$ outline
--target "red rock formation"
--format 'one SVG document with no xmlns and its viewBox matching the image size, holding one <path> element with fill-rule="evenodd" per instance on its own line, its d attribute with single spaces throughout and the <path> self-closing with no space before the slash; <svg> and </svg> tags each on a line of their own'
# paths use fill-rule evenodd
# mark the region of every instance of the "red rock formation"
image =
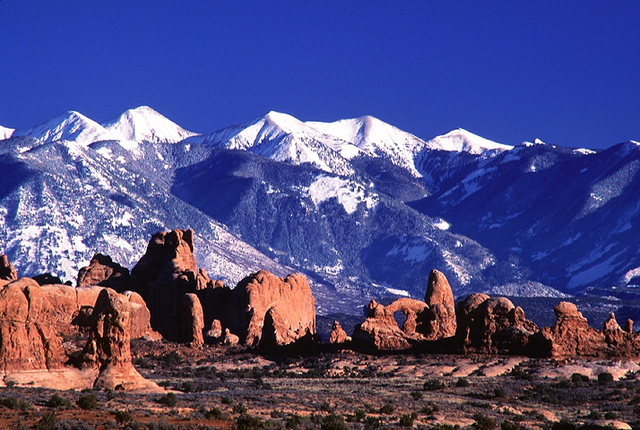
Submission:
<svg viewBox="0 0 640 430">
<path fill-rule="evenodd" d="M 239 344 L 240 340 L 238 336 L 230 332 L 229 328 L 225 329 L 225 335 L 223 340 L 223 344 L 227 346 L 234 346 Z"/>
<path fill-rule="evenodd" d="M 194 250 L 194 230 L 175 230 L 168 232 L 161 232 L 154 235 L 151 240 L 144 255 L 132 270 L 131 286 L 133 290 L 140 293 L 151 311 L 153 329 L 158 330 L 166 339 L 182 342 L 190 342 L 194 339 L 184 337 L 184 331 L 176 325 L 175 321 L 184 321 L 195 316 L 180 315 L 186 310 L 181 305 L 184 294 L 193 293 L 212 285 L 205 271 L 198 270 Z"/>
<path fill-rule="evenodd" d="M 415 343 L 426 339 L 419 331 L 419 317 L 427 308 L 427 304 L 416 299 L 402 298 L 385 307 L 374 300 L 370 302 L 365 311 L 367 316 L 364 322 L 356 326 L 352 337 L 355 342 L 368 347 L 372 347 L 378 350 L 403 350 L 411 348 Z M 396 312 L 402 312 L 406 319 L 404 325 L 400 327 L 395 317 Z"/>
<path fill-rule="evenodd" d="M 351 337 L 347 335 L 346 331 L 343 328 L 339 321 L 334 321 L 332 327 L 330 334 L 329 342 L 332 344 L 339 344 L 351 341 Z"/>
<path fill-rule="evenodd" d="M 287 345 L 309 335 L 316 335 L 316 318 L 315 299 L 305 275 L 299 274 L 292 274 L 283 279 L 265 270 L 253 274 L 242 280 L 233 291 L 233 297 L 225 319 L 223 317 L 223 324 L 240 337 L 247 346 L 258 346 Z"/>
<path fill-rule="evenodd" d="M 129 302 L 126 296 L 121 295 L 111 289 L 106 288 L 101 291 L 95 304 L 91 319 L 92 326 L 89 339 L 83 352 L 83 361 L 98 367 L 99 373 L 94 385 L 97 388 L 105 388 L 112 389 L 119 388 L 140 390 L 157 389 L 156 384 L 146 380 L 139 374 L 132 364 L 130 346 L 131 313 Z"/>
<path fill-rule="evenodd" d="M 428 309 L 425 314 L 426 323 L 424 329 L 424 334 L 427 340 L 437 340 L 452 337 L 456 334 L 456 322 L 455 301 L 452 289 L 445 275 L 441 272 L 435 269 L 430 272 L 425 299 Z"/>
<path fill-rule="evenodd" d="M 3 371 L 50 369 L 61 368 L 66 359 L 61 340 L 45 316 L 51 306 L 42 293 L 41 288 L 36 282 L 29 278 L 23 278 L 4 285 L 0 291 L 0 365 Z"/>
<path fill-rule="evenodd" d="M 534 336 L 534 339 L 539 355 L 556 357 L 579 356 L 610 357 L 635 357 L 640 355 L 640 336 L 632 330 L 633 322 L 627 322 L 627 330 L 623 330 L 618 323 L 613 312 L 605 323 L 602 331 L 590 327 L 586 318 L 580 313 L 575 304 L 568 302 L 561 302 L 555 309 L 557 321 L 553 327 L 546 327 Z"/>
<path fill-rule="evenodd" d="M 204 327 L 204 313 L 200 301 L 196 295 L 192 293 L 188 293 L 183 296 L 182 303 L 182 310 L 179 314 L 183 320 L 179 321 L 180 327 L 183 330 L 182 339 L 194 346 L 199 346 L 203 345 L 204 341 L 203 331 Z"/>
<path fill-rule="evenodd" d="M 529 337 L 539 330 L 534 323 L 526 319 L 524 312 L 521 307 L 517 307 L 507 298 L 491 298 L 485 294 L 472 294 L 457 306 L 458 331 L 457 336 L 465 350 L 488 353 L 526 354 L 529 343 Z"/>
<path fill-rule="evenodd" d="M 130 277 L 129 270 L 114 262 L 109 256 L 97 253 L 92 258 L 88 266 L 81 268 L 78 274 L 77 283 L 77 287 L 89 287 L 98 285 L 108 287 L 120 292 L 130 289 Z"/>
</svg>

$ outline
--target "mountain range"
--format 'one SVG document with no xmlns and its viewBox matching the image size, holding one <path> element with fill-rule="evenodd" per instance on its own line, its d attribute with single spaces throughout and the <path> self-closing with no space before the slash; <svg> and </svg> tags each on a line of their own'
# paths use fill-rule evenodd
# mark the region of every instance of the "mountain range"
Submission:
<svg viewBox="0 0 640 430">
<path fill-rule="evenodd" d="M 352 302 L 393 295 L 421 297 L 429 270 L 436 267 L 446 274 L 458 295 L 481 290 L 519 296 L 559 296 L 581 292 L 590 287 L 608 288 L 640 283 L 640 143 L 624 142 L 600 151 L 548 145 L 539 140 L 512 146 L 497 143 L 459 128 L 426 141 L 370 116 L 331 122 L 304 122 L 284 113 L 270 112 L 258 118 L 206 134 L 188 131 L 145 105 L 101 124 L 75 111 L 27 129 L 0 128 L 0 164 L 5 175 L 0 179 L 0 247 L 26 276 L 50 272 L 71 280 L 96 251 L 108 254 L 130 268 L 143 253 L 149 236 L 159 230 L 191 227 L 197 231 L 197 256 L 212 277 L 234 283 L 250 272 L 265 268 L 281 275 L 300 270 L 311 278 L 321 313 L 337 307 L 352 309 Z"/>
</svg>

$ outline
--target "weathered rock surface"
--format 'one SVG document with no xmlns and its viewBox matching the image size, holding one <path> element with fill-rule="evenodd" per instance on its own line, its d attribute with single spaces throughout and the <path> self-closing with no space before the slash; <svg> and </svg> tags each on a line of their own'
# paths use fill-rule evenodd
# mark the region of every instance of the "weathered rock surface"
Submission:
<svg viewBox="0 0 640 430">
<path fill-rule="evenodd" d="M 424 334 L 427 340 L 437 340 L 452 337 L 456 334 L 456 321 L 455 300 L 452 289 L 445 275 L 441 272 L 435 269 L 430 272 L 425 298 L 428 309 L 425 314 L 425 321 Z"/>
<path fill-rule="evenodd" d="M 257 272 L 247 277 L 233 289 L 224 286 L 223 281 L 211 280 L 205 269 L 198 268 L 194 252 L 194 232 L 190 230 L 176 230 L 154 234 L 148 246 L 146 253 L 132 270 L 131 279 L 131 288 L 140 293 L 147 303 L 152 314 L 152 326 L 168 340 L 198 344 L 202 344 L 204 326 L 216 329 L 207 334 L 207 341 L 221 341 L 222 329 L 228 329 L 248 346 L 284 345 L 294 342 L 308 334 L 314 335 L 316 330 L 315 300 L 306 277 L 299 274 L 294 274 L 282 279 L 266 271 Z"/>
<path fill-rule="evenodd" d="M 0 282 L 5 281 L 13 281 L 18 279 L 18 273 L 15 267 L 11 263 L 8 258 L 8 256 L 3 254 L 4 255 L 0 255 Z"/>
<path fill-rule="evenodd" d="M 182 319 L 178 323 L 183 332 L 184 333 L 180 336 L 193 346 L 201 346 L 204 342 L 203 329 L 204 331 L 204 313 L 200 301 L 196 295 L 192 293 L 188 293 L 183 296 L 182 303 L 182 309 L 179 314 Z"/>
<path fill-rule="evenodd" d="M 101 291 L 95 304 L 91 319 L 91 329 L 89 339 L 83 351 L 82 357 L 85 362 L 98 367 L 99 373 L 94 384 L 95 388 L 104 388 L 111 389 L 120 388 L 138 390 L 154 390 L 158 389 L 156 384 L 143 378 L 133 366 L 131 357 L 130 344 L 131 337 L 130 332 L 132 323 L 131 312 L 128 298 L 111 289 L 106 288 Z"/>
<path fill-rule="evenodd" d="M 181 314 L 186 311 L 183 305 L 184 295 L 208 288 L 212 283 L 204 271 L 198 269 L 194 251 L 194 230 L 175 230 L 168 232 L 161 232 L 154 235 L 148 245 L 146 252 L 131 272 L 131 288 L 142 295 L 151 312 L 151 321 L 153 328 L 161 333 L 166 339 L 181 342 L 192 342 L 193 338 L 189 336 L 185 337 L 185 332 L 175 321 L 185 321 L 190 316 Z"/>
<path fill-rule="evenodd" d="M 225 328 L 225 335 L 223 340 L 223 344 L 229 346 L 234 346 L 239 344 L 240 340 L 238 336 L 234 334 L 227 328 L 226 330 Z"/>
<path fill-rule="evenodd" d="M 626 326 L 627 330 L 623 330 L 618 323 L 613 312 L 605 323 L 602 332 L 590 326 L 587 320 L 577 308 L 575 304 L 568 302 L 562 302 L 554 308 L 557 320 L 553 327 L 545 327 L 533 337 L 537 352 L 544 356 L 560 357 L 575 356 L 618 357 L 624 356 L 633 357 L 640 355 L 640 336 L 633 331 L 633 322 L 627 322 Z"/>
<path fill-rule="evenodd" d="M 351 337 L 346 333 L 339 321 L 333 321 L 332 328 L 330 334 L 329 342 L 332 344 L 339 344 L 351 341 Z"/>
<path fill-rule="evenodd" d="M 370 302 L 365 311 L 367 317 L 364 322 L 356 326 L 352 337 L 355 343 L 381 350 L 403 350 L 411 348 L 415 343 L 426 339 L 419 331 L 419 317 L 427 308 L 426 303 L 414 299 L 402 298 L 385 307 L 374 300 Z M 400 327 L 395 315 L 398 312 L 402 313 L 405 319 L 404 325 Z"/>
<path fill-rule="evenodd" d="M 57 334 L 54 327 L 47 320 L 46 313 L 51 310 L 52 305 L 42 293 L 41 287 L 29 277 L 14 281 L 2 287 L 0 291 L 0 365 L 5 373 L 10 371 L 21 370 L 53 369 L 62 367 L 66 359 L 61 339 Z"/>
<path fill-rule="evenodd" d="M 77 286 L 80 287 L 102 286 L 111 288 L 119 292 L 122 292 L 130 289 L 130 275 L 129 270 L 114 262 L 110 256 L 96 253 L 90 261 L 89 265 L 80 269 L 77 280 Z"/>
<path fill-rule="evenodd" d="M 248 346 L 280 346 L 292 343 L 306 336 L 313 336 L 316 332 L 316 313 L 315 300 L 306 277 L 301 274 L 292 274 L 283 279 L 267 271 L 263 270 L 246 277 L 235 287 L 228 312 L 222 322 Z"/>
<path fill-rule="evenodd" d="M 538 327 L 532 322 L 526 319 L 524 311 L 520 307 L 516 307 L 509 299 L 501 297 L 492 298 L 485 294 L 472 294 L 457 306 L 458 331 L 457 336 L 462 345 L 464 350 L 488 353 L 527 354 L 530 336 L 538 331 Z"/>
<path fill-rule="evenodd" d="M 64 284 L 64 282 L 58 277 L 49 273 L 43 273 L 45 274 L 41 274 L 33 276 L 32 279 L 42 286 L 44 285 L 57 284 Z"/>
</svg>

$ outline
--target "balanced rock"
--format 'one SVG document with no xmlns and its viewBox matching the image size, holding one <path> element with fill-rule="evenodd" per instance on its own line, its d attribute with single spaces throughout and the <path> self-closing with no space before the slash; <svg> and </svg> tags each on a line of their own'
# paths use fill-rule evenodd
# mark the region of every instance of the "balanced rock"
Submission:
<svg viewBox="0 0 640 430">
<path fill-rule="evenodd" d="M 438 340 L 455 336 L 456 332 L 456 323 L 455 300 L 452 289 L 445 275 L 441 272 L 435 269 L 430 272 L 425 299 L 428 309 L 425 314 L 426 323 L 424 329 L 424 334 L 427 340 Z"/>
<path fill-rule="evenodd" d="M 339 321 L 334 321 L 332 327 L 330 334 L 329 342 L 332 344 L 339 344 L 351 341 L 351 337 L 347 335 L 346 331 L 343 328 Z"/>
<path fill-rule="evenodd" d="M 132 363 L 130 344 L 131 313 L 129 304 L 127 299 L 113 290 L 106 288 L 100 292 L 91 316 L 92 325 L 89 339 L 83 352 L 84 361 L 92 364 L 98 368 L 99 374 L 94 384 L 95 388 L 113 389 L 118 388 L 141 390 L 154 390 L 158 388 L 156 384 L 143 378 L 134 367 Z"/>
<path fill-rule="evenodd" d="M 316 332 L 316 316 L 315 299 L 306 277 L 301 274 L 292 274 L 283 279 L 267 271 L 263 270 L 253 274 L 240 281 L 233 291 L 232 303 L 222 324 L 239 335 L 247 346 L 280 346 L 292 343 L 306 336 L 313 336 Z"/>
<path fill-rule="evenodd" d="M 487 353 L 526 354 L 529 346 L 529 338 L 539 330 L 534 323 L 526 319 L 523 309 L 514 305 L 509 299 L 503 297 L 492 298 L 485 294 L 472 294 L 457 306 L 457 338 L 464 350 Z"/>
<path fill-rule="evenodd" d="M 128 269 L 123 267 L 119 264 L 114 262 L 110 256 L 97 253 L 92 258 L 88 266 L 81 268 L 78 274 L 77 283 L 77 287 L 89 287 L 98 285 L 108 287 L 120 292 L 130 289 L 130 274 Z"/>
</svg>

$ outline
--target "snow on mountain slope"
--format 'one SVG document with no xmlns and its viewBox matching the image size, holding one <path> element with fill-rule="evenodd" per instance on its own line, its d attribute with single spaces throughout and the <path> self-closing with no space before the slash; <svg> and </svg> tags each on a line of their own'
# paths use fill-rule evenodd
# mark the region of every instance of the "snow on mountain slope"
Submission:
<svg viewBox="0 0 640 430">
<path fill-rule="evenodd" d="M 26 129 L 16 130 L 13 135 L 16 136 L 28 136 L 33 137 L 45 143 L 61 140 L 67 140 L 85 144 L 103 140 L 114 140 L 118 138 L 98 123 L 76 111 L 68 111 L 67 113 L 37 126 Z"/>
<path fill-rule="evenodd" d="M 0 127 L 0 140 L 2 140 L 7 139 L 11 137 L 15 130 L 13 129 L 1 126 Z"/>
<path fill-rule="evenodd" d="M 253 152 L 274 160 L 297 164 L 309 163 L 322 170 L 336 174 L 349 175 L 355 173 L 348 160 L 363 152 L 353 144 L 332 136 L 324 134 L 289 115 L 272 111 L 248 123 L 229 127 L 207 135 L 191 137 L 186 142 L 200 143 L 207 146 L 227 149 L 246 150 Z"/>
<path fill-rule="evenodd" d="M 445 134 L 426 141 L 412 134 L 399 129 L 372 116 L 364 116 L 359 118 L 341 120 L 329 123 L 321 122 L 306 122 L 306 124 L 322 132 L 352 143 L 361 149 L 371 154 L 386 158 L 393 163 L 410 171 L 414 176 L 419 177 L 423 176 L 422 168 L 417 163 L 426 150 L 435 150 L 457 152 L 465 152 L 477 155 L 489 150 L 500 151 L 512 149 L 513 147 L 488 140 L 462 129 L 457 129 Z"/>
<path fill-rule="evenodd" d="M 223 226 L 196 209 L 170 194 L 141 175 L 130 171 L 121 164 L 105 158 L 92 148 L 76 142 L 61 141 L 38 146 L 19 154 L 8 154 L 0 158 L 0 167 L 13 172 L 12 178 L 2 178 L 0 190 L 0 252 L 8 254 L 11 261 L 27 276 L 50 271 L 73 281 L 79 268 L 87 263 L 95 251 L 106 253 L 125 266 L 132 267 L 142 254 L 151 235 L 162 230 L 193 227 L 198 237 L 196 251 L 202 267 L 206 268 L 212 276 L 224 278 L 233 283 L 254 271 L 265 268 L 283 276 L 292 272 L 291 268 L 278 264 L 232 234 Z"/>
<path fill-rule="evenodd" d="M 484 138 L 461 128 L 458 128 L 447 133 L 436 137 L 426 142 L 426 146 L 431 149 L 460 152 L 463 151 L 473 154 L 481 154 L 487 151 L 493 150 L 500 151 L 513 150 L 513 146 L 501 144 Z"/>
<path fill-rule="evenodd" d="M 121 114 L 118 118 L 102 123 L 107 131 L 121 141 L 136 142 L 175 143 L 197 134 L 181 127 L 153 109 L 147 106 L 141 106 L 134 109 L 130 109 Z"/>
<path fill-rule="evenodd" d="M 324 133 L 349 142 L 368 153 L 387 158 L 395 164 L 408 170 L 416 177 L 421 176 L 415 164 L 416 155 L 425 147 L 425 141 L 409 133 L 403 131 L 371 116 L 364 116 L 359 118 L 340 120 L 332 123 L 316 122 L 306 122 L 306 124 Z"/>
</svg>

